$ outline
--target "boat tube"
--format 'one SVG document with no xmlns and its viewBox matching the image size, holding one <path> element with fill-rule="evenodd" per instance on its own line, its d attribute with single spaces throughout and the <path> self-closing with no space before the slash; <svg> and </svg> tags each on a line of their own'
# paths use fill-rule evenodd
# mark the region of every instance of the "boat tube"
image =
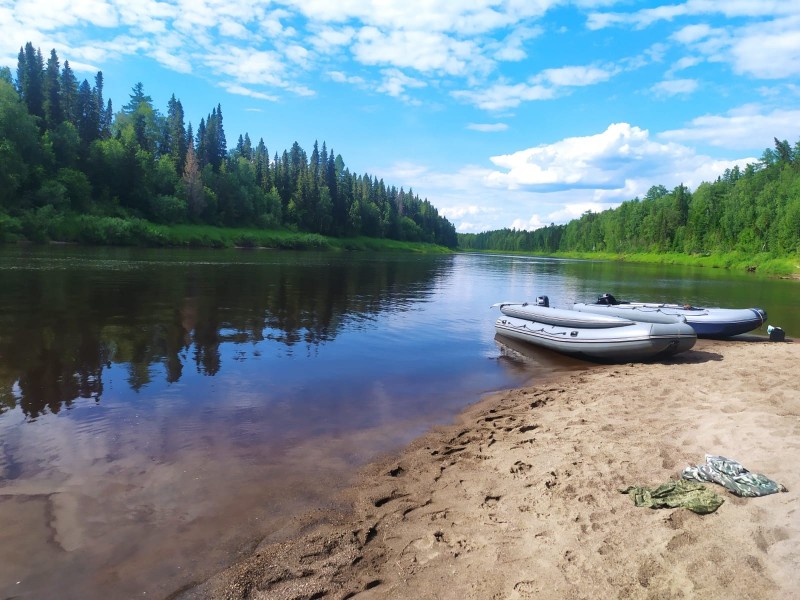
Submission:
<svg viewBox="0 0 800 600">
<path fill-rule="evenodd" d="M 687 305 L 663 303 L 650 303 L 618 301 L 610 294 L 602 294 L 594 304 L 577 303 L 573 305 L 573 310 L 585 313 L 622 318 L 643 322 L 661 323 L 670 317 L 683 317 L 693 328 L 699 337 L 714 338 L 725 338 L 748 332 L 758 328 L 766 322 L 767 314 L 765 310 L 758 308 L 732 309 L 726 308 L 706 308 Z"/>
</svg>

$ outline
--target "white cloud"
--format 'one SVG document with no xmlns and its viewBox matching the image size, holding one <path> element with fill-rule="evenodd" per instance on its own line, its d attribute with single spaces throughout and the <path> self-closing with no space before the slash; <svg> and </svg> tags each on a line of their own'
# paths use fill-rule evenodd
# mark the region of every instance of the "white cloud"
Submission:
<svg viewBox="0 0 800 600">
<path fill-rule="evenodd" d="M 508 129 L 508 125 L 504 123 L 471 123 L 467 125 L 467 129 L 483 132 L 493 132 L 504 131 Z"/>
<path fill-rule="evenodd" d="M 640 168 L 642 162 L 681 152 L 681 148 L 672 148 L 650 141 L 648 132 L 625 123 L 611 124 L 605 132 L 591 136 L 568 138 L 554 144 L 538 146 L 510 154 L 491 157 L 492 163 L 504 170 L 493 172 L 489 179 L 511 189 L 523 187 L 539 188 L 543 191 L 571 188 L 614 188 L 622 186 L 626 176 Z"/>
<path fill-rule="evenodd" d="M 242 39 L 246 39 L 250 37 L 250 32 L 243 24 L 225 18 L 218 26 L 220 35 L 227 37 L 232 37 Z"/>
<path fill-rule="evenodd" d="M 192 73 L 192 66 L 191 62 L 188 58 L 174 54 L 163 48 L 158 48 L 151 52 L 150 51 L 150 56 L 157 60 L 157 61 L 171 70 L 181 73 Z"/>
<path fill-rule="evenodd" d="M 534 214 L 526 220 L 520 219 L 516 219 L 512 222 L 511 227 L 512 229 L 521 230 L 533 231 L 548 225 L 549 223 L 542 222 L 541 218 L 538 214 Z"/>
<path fill-rule="evenodd" d="M 387 69 L 382 72 L 383 77 L 383 81 L 377 89 L 377 91 L 385 93 L 393 97 L 409 99 L 405 92 L 406 88 L 418 88 L 425 87 L 426 83 L 420 80 L 410 77 L 406 75 L 398 69 Z"/>
<path fill-rule="evenodd" d="M 359 76 L 354 76 L 348 75 L 341 71 L 329 71 L 327 74 L 330 79 L 338 83 L 348 83 L 360 86 L 362 86 L 365 84 L 365 80 Z"/>
<path fill-rule="evenodd" d="M 691 79 L 670 79 L 659 82 L 650 89 L 658 96 L 665 97 L 670 97 L 678 95 L 688 95 L 696 91 L 699 85 L 697 80 Z"/>
<path fill-rule="evenodd" d="M 260 51 L 256 49 L 227 45 L 221 47 L 213 53 L 206 56 L 206 61 L 219 72 L 234 79 L 239 84 L 267 84 L 282 87 L 286 87 L 283 77 L 285 70 L 285 66 L 279 54 L 273 51 Z"/>
<path fill-rule="evenodd" d="M 796 15 L 800 13 L 800 7 L 794 2 L 783 0 L 734 0 L 722 2 L 711 0 L 688 0 L 682 3 L 643 9 L 629 13 L 609 12 L 593 12 L 588 16 L 587 25 L 592 30 L 601 29 L 609 27 L 629 25 L 638 28 L 645 28 L 659 21 L 671 21 L 679 17 L 722 15 L 728 18 L 748 17 L 752 18 Z"/>
<path fill-rule="evenodd" d="M 226 91 L 233 94 L 271 101 L 276 101 L 277 97 L 252 90 L 237 84 L 229 84 L 223 86 Z M 260 109 L 245 109 L 251 111 L 260 111 Z"/>
<path fill-rule="evenodd" d="M 705 115 L 694 118 L 687 127 L 664 131 L 658 136 L 666 140 L 681 142 L 699 142 L 712 146 L 729 149 L 740 149 L 749 150 L 772 147 L 774 138 L 794 140 L 800 138 L 800 109 L 775 109 L 768 111 L 757 105 L 745 105 L 732 110 L 723 115 Z"/>
<path fill-rule="evenodd" d="M 437 32 L 396 30 L 385 32 L 374 27 L 364 27 L 358 33 L 351 49 L 356 61 L 366 65 L 391 65 L 402 68 L 412 68 L 422 73 L 442 73 L 450 75 L 463 75 L 475 70 L 487 70 L 489 65 L 473 42 L 457 40 Z"/>
<path fill-rule="evenodd" d="M 329 27 L 325 27 L 317 31 L 312 31 L 311 43 L 318 51 L 325 52 L 329 52 L 333 49 L 349 45 L 355 36 L 355 29 L 348 26 L 340 29 L 336 29 Z"/>
<path fill-rule="evenodd" d="M 773 79 L 797 77 L 800 73 L 800 2 L 741 0 L 734 2 L 711 2 L 707 0 L 690 0 L 681 4 L 645 9 L 631 13 L 594 13 L 590 15 L 588 24 L 590 29 L 630 25 L 641 29 L 661 20 L 671 21 L 677 17 L 710 16 L 721 15 L 730 19 L 747 17 L 751 20 L 744 26 L 732 23 L 725 26 L 712 26 L 707 23 L 691 23 L 680 28 L 671 35 L 670 39 L 713 61 L 721 61 L 730 63 L 735 72 L 762 79 Z"/>
<path fill-rule="evenodd" d="M 568 66 L 560 68 L 544 70 L 536 80 L 546 81 L 554 86 L 561 87 L 577 87 L 591 85 L 606 81 L 612 77 L 617 71 L 616 69 L 604 69 L 592 66 Z"/>
<path fill-rule="evenodd" d="M 285 56 L 295 63 L 305 68 L 309 68 L 311 61 L 311 54 L 305 47 L 295 44 L 291 44 L 286 47 L 284 51 Z"/>
<path fill-rule="evenodd" d="M 541 16 L 552 6 L 558 4 L 558 0 L 523 1 L 519 0 L 472 0 L 468 2 L 453 2 L 449 0 L 340 0 L 334 3 L 324 0 L 288 0 L 287 4 L 293 6 L 308 19 L 331 24 L 357 20 L 367 25 L 385 28 L 438 32 L 449 31 L 464 35 L 477 35 L 508 26 L 524 19 Z"/>
<path fill-rule="evenodd" d="M 527 84 L 523 83 L 513 84 L 499 83 L 485 89 L 471 90 L 461 90 L 451 93 L 454 97 L 473 104 L 479 108 L 492 111 L 517 107 L 522 103 L 528 101 L 554 99 L 557 94 L 555 89 L 536 84 Z"/>
<path fill-rule="evenodd" d="M 718 29 L 714 30 L 708 24 L 702 23 L 704 24 L 694 24 L 686 26 L 678 30 L 671 35 L 671 38 L 683 44 L 691 44 L 720 34 L 721 30 Z"/>
<path fill-rule="evenodd" d="M 460 99 L 485 110 L 495 111 L 518 107 L 523 102 L 554 99 L 567 92 L 570 88 L 594 85 L 608 80 L 621 70 L 615 67 L 579 66 L 566 66 L 564 67 L 544 70 L 531 78 L 527 83 L 510 84 L 505 82 L 500 82 L 490 86 L 471 90 L 459 90 L 452 93 L 455 98 Z"/>
<path fill-rule="evenodd" d="M 791 78 L 800 76 L 800 17 L 794 17 L 761 24 L 757 24 L 744 28 L 733 39 L 730 53 L 732 65 L 737 72 L 765 79 Z"/>
</svg>

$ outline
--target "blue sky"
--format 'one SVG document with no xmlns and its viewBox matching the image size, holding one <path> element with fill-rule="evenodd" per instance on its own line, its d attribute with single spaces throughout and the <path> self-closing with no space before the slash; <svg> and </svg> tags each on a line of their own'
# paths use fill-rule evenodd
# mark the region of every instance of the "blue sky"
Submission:
<svg viewBox="0 0 800 600">
<path fill-rule="evenodd" d="M 644 194 L 651 185 L 696 187 L 734 165 L 755 162 L 776 138 L 800 141 L 800 2 L 785 0 L 689 0 L 682 2 L 591 0 L 136 0 L 0 0 L 0 64 L 15 68 L 18 49 L 29 40 L 47 56 L 53 47 L 83 79 L 103 70 L 106 94 L 117 110 L 127 102 L 131 87 L 139 80 L 162 113 L 173 92 L 194 126 L 220 102 L 229 148 L 244 131 L 256 142 L 262 136 L 271 154 L 288 149 L 295 140 L 310 153 L 315 139 L 341 154 L 352 172 L 369 173 L 430 200 L 463 233 L 510 227 L 525 229 L 569 221 L 587 210 L 599 211 Z"/>
</svg>

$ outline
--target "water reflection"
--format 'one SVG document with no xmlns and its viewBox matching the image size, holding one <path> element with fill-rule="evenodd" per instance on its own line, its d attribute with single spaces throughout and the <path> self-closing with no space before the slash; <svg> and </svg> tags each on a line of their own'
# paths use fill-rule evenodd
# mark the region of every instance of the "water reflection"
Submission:
<svg viewBox="0 0 800 600">
<path fill-rule="evenodd" d="M 129 388 L 137 391 L 151 383 L 157 370 L 169 384 L 179 382 L 188 367 L 206 376 L 215 376 L 225 367 L 223 360 L 241 360 L 248 355 L 279 354 L 284 356 L 310 349 L 335 339 L 344 328 L 355 329 L 371 324 L 387 311 L 399 313 L 426 299 L 452 257 L 413 260 L 403 259 L 305 255 L 299 258 L 290 253 L 264 257 L 246 253 L 218 253 L 207 263 L 195 252 L 186 260 L 147 260 L 147 255 L 131 251 L 110 265 L 77 251 L 27 251 L 0 264 L 0 413 L 18 406 L 29 419 L 69 408 L 78 397 L 100 402 L 104 393 L 103 374 L 112 364 L 125 366 Z M 226 354 L 221 349 L 227 345 L 240 349 Z"/>
</svg>

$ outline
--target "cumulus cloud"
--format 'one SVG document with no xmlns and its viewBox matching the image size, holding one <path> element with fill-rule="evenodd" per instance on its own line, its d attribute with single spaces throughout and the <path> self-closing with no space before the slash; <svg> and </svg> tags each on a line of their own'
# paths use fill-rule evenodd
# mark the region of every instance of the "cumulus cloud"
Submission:
<svg viewBox="0 0 800 600">
<path fill-rule="evenodd" d="M 618 188 L 622 186 L 627 176 L 640 170 L 642 162 L 654 162 L 666 155 L 674 156 L 686 151 L 676 146 L 668 147 L 650 140 L 648 131 L 623 123 L 611 124 L 603 133 L 590 136 L 567 138 L 554 144 L 533 147 L 510 154 L 491 157 L 492 163 L 503 170 L 493 172 L 489 179 L 511 189 L 525 187 L 536 188 L 543 191 L 551 191 L 568 188 Z"/>
</svg>

